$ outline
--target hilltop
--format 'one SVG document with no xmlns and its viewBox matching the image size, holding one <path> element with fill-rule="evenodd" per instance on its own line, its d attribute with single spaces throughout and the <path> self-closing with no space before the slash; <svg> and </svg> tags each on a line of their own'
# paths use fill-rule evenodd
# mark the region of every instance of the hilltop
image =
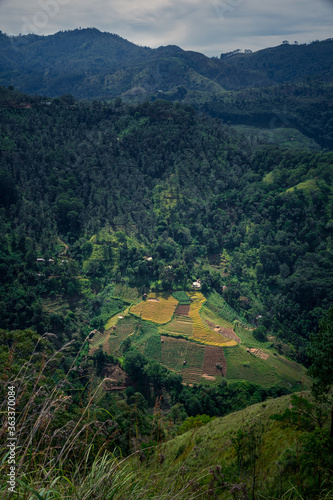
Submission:
<svg viewBox="0 0 333 500">
<path fill-rule="evenodd" d="M 199 111 L 218 117 L 227 123 L 242 126 L 242 131 L 255 140 L 265 137 L 267 141 L 292 147 L 299 146 L 314 149 L 333 147 L 332 136 L 331 86 L 332 78 L 332 39 L 305 45 L 286 44 L 252 53 L 241 53 L 237 51 L 212 58 L 197 52 L 184 50 L 174 44 L 154 49 L 138 46 L 116 35 L 90 28 L 61 32 L 47 36 L 32 35 L 10 36 L 0 33 L 0 85 L 12 86 L 21 91 L 51 97 L 58 97 L 69 94 L 77 99 L 102 100 L 108 101 L 119 98 L 127 102 L 139 102 L 160 99 L 192 105 Z"/>
</svg>

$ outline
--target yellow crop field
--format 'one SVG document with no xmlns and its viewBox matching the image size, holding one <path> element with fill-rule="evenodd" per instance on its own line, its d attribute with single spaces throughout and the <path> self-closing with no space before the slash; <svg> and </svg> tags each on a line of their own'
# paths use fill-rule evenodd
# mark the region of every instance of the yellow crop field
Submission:
<svg viewBox="0 0 333 500">
<path fill-rule="evenodd" d="M 154 322 L 158 324 L 163 324 L 169 322 L 172 318 L 176 308 L 178 301 L 170 294 L 166 292 L 161 293 L 150 293 L 146 300 L 142 301 L 138 304 L 132 306 L 130 311 L 131 313 L 141 317 L 142 319 Z"/>
<path fill-rule="evenodd" d="M 199 312 L 203 304 L 206 300 L 203 294 L 199 292 L 195 292 L 191 294 L 192 303 L 191 303 L 189 315 L 193 322 L 193 339 L 202 343 L 215 346 L 234 346 L 238 344 L 233 340 L 229 340 L 217 333 L 208 329 L 203 323 L 201 318 Z"/>
</svg>

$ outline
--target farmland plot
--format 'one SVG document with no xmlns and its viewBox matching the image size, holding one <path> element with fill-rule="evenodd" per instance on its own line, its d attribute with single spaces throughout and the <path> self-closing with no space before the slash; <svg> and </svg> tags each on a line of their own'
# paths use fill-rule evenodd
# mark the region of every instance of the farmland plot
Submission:
<svg viewBox="0 0 333 500">
<path fill-rule="evenodd" d="M 161 336 L 156 334 L 151 336 L 150 336 L 143 345 L 143 353 L 146 357 L 147 359 L 152 360 L 159 362 L 161 362 Z"/>
<path fill-rule="evenodd" d="M 109 337 L 107 342 L 104 347 L 105 351 L 111 354 L 117 354 L 121 345 L 122 341 L 130 335 L 134 333 L 138 323 L 136 318 L 129 316 L 121 318 L 118 317 L 118 321 L 115 325 L 115 330 L 109 331 Z"/>
<path fill-rule="evenodd" d="M 182 371 L 183 382 L 189 384 L 189 383 L 200 382 L 201 376 L 202 378 L 204 359 L 205 351 L 206 347 L 190 342 L 188 342 L 188 346 L 187 351 L 185 357 L 186 365 L 183 364 Z"/>
<path fill-rule="evenodd" d="M 203 368 L 203 377 L 209 380 L 211 376 L 215 378 L 227 375 L 227 363 L 225 358 L 223 349 L 222 347 L 206 346 L 205 349 L 205 354 Z M 216 365 L 222 366 L 220 370 Z"/>
<path fill-rule="evenodd" d="M 185 359 L 187 350 L 188 343 L 186 340 L 173 338 L 174 337 L 166 337 L 162 335 L 160 340 L 164 342 L 161 346 L 162 350 L 161 355 L 161 363 L 169 369 L 179 374 L 181 373 L 184 359 Z"/>
<path fill-rule="evenodd" d="M 172 317 L 179 302 L 170 294 L 165 292 L 166 293 L 150 293 L 146 301 L 142 301 L 138 304 L 131 307 L 131 313 L 141 317 L 142 319 L 154 322 L 160 324 L 164 324 L 171 320 Z"/>
<path fill-rule="evenodd" d="M 185 383 L 190 383 L 199 382 L 201 378 L 204 358 L 205 347 L 198 344 L 181 339 L 177 339 L 172 337 L 168 337 L 162 336 L 161 339 L 164 342 L 161 344 L 162 348 L 161 362 L 163 365 L 179 374 L 181 374 Z M 183 364 L 185 360 L 187 364 Z"/>
<path fill-rule="evenodd" d="M 168 323 L 160 327 L 160 333 L 167 333 L 171 335 L 181 335 L 186 336 L 190 338 L 193 336 L 193 326 L 192 321 L 189 317 L 183 316 L 177 316 Z"/>
<path fill-rule="evenodd" d="M 93 338 L 88 341 L 90 342 L 89 355 L 93 355 L 96 350 L 97 350 L 101 344 L 103 348 L 107 353 L 111 354 L 110 350 L 109 341 L 110 335 L 118 321 L 120 317 L 123 318 L 127 318 L 128 308 L 120 313 L 113 315 L 108 321 L 105 326 L 105 330 L 103 334 L 99 332 L 95 334 Z"/>
<path fill-rule="evenodd" d="M 223 336 L 216 332 L 210 330 L 204 325 L 199 312 L 203 304 L 206 300 L 202 293 L 196 292 L 191 294 L 192 301 L 190 309 L 190 317 L 193 322 L 193 339 L 202 343 L 215 346 L 234 346 L 238 344 L 233 340 L 229 340 Z"/>
</svg>

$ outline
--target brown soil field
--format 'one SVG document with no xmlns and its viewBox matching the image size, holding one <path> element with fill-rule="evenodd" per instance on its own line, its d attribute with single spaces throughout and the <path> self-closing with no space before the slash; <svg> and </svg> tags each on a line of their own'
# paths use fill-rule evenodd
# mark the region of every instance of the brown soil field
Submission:
<svg viewBox="0 0 333 500">
<path fill-rule="evenodd" d="M 104 370 L 103 376 L 109 380 L 105 380 L 104 389 L 108 391 L 125 389 L 129 382 L 129 378 L 127 374 L 117 365 L 107 364 Z"/>
<path fill-rule="evenodd" d="M 261 359 L 266 360 L 269 358 L 269 355 L 265 353 L 260 349 L 250 348 L 252 349 L 247 348 L 247 351 L 254 355 L 255 356 Z"/>
<path fill-rule="evenodd" d="M 186 316 L 189 316 L 190 306 L 191 305 L 178 305 L 175 311 L 175 314 Z"/>
<path fill-rule="evenodd" d="M 235 341 L 239 344 L 241 343 L 241 339 L 238 337 L 233 328 L 221 327 L 207 320 L 204 321 L 208 324 L 210 328 L 214 329 L 214 331 L 222 335 L 222 336 Z"/>
<path fill-rule="evenodd" d="M 203 371 L 203 377 L 206 378 L 206 376 L 226 376 L 227 372 L 227 365 L 226 360 L 224 356 L 223 348 L 221 347 L 209 346 L 205 346 L 205 351 Z M 217 362 L 222 365 L 222 371 L 216 367 Z"/>
</svg>

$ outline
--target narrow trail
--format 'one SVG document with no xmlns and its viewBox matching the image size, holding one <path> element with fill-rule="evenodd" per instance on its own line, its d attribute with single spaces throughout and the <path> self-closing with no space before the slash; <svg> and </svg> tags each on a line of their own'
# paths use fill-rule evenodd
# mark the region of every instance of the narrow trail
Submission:
<svg viewBox="0 0 333 500">
<path fill-rule="evenodd" d="M 67 256 L 67 252 L 69 248 L 67 244 L 60 239 L 58 235 L 58 242 L 65 247 L 65 250 L 61 252 L 60 251 L 60 255 Z"/>
</svg>

